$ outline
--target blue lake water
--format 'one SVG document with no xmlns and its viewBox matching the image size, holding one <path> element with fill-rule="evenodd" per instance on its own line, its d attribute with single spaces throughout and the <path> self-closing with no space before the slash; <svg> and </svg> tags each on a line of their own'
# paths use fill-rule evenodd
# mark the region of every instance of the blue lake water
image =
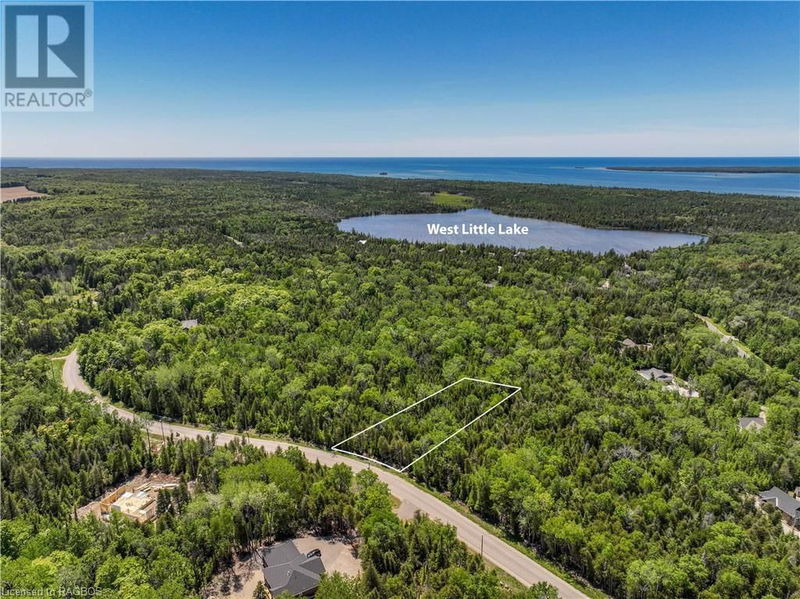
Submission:
<svg viewBox="0 0 800 599">
<path fill-rule="evenodd" d="M 570 250 L 603 253 L 613 249 L 619 254 L 628 254 L 635 251 L 679 246 L 704 241 L 704 236 L 688 234 L 623 230 L 598 229 L 551 221 L 498 215 L 483 209 L 471 209 L 453 213 L 435 214 L 389 214 L 349 218 L 338 222 L 339 229 L 346 232 L 354 232 L 375 237 L 420 242 L 478 245 L 482 244 L 521 249 L 545 247 L 561 250 Z M 431 233 L 428 227 L 433 224 L 448 227 L 456 227 L 459 233 L 450 235 Z M 499 228 L 511 229 L 515 224 L 519 227 L 528 226 L 528 234 L 500 234 Z M 495 233 L 490 235 L 468 232 L 478 225 L 495 226 Z"/>
<path fill-rule="evenodd" d="M 258 171 L 283 171 L 378 176 L 384 172 L 388 177 L 518 182 L 699 191 L 800 197 L 800 174 L 772 173 L 687 173 L 616 171 L 605 168 L 612 166 L 797 166 L 800 162 L 799 157 L 695 158 L 630 158 L 609 157 L 605 158 L 285 158 L 105 159 L 85 158 L 63 159 L 3 158 L 3 166 L 98 168 L 186 168 Z"/>
</svg>

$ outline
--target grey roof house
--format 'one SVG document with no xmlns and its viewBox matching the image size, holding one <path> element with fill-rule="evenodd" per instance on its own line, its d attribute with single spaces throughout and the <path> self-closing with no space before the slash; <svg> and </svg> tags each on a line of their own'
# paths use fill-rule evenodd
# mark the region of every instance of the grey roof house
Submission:
<svg viewBox="0 0 800 599">
<path fill-rule="evenodd" d="M 625 338 L 620 344 L 620 352 L 623 352 L 628 349 L 640 349 L 648 351 L 652 349 L 652 343 L 646 343 L 640 344 L 629 338 Z"/>
<path fill-rule="evenodd" d="M 754 431 L 763 429 L 767 423 L 767 407 L 762 405 L 758 417 L 744 417 L 739 419 L 738 423 L 741 430 Z"/>
<path fill-rule="evenodd" d="M 291 540 L 262 549 L 263 574 L 270 593 L 273 597 L 285 592 L 295 596 L 313 596 L 318 588 L 321 575 L 326 571 L 321 559 L 319 550 L 312 551 L 307 554 L 302 554 Z"/>
<path fill-rule="evenodd" d="M 763 429 L 766 424 L 764 418 L 760 417 L 744 417 L 739 419 L 739 428 L 743 430 L 759 430 Z"/>
<path fill-rule="evenodd" d="M 784 491 L 776 487 L 770 489 L 759 493 L 759 498 L 762 503 L 769 503 L 779 510 L 791 526 L 800 527 L 800 501 L 792 497 Z"/>
<path fill-rule="evenodd" d="M 640 369 L 636 371 L 643 379 L 667 383 L 671 383 L 674 379 L 674 375 L 657 368 L 650 368 L 646 369 Z"/>
</svg>

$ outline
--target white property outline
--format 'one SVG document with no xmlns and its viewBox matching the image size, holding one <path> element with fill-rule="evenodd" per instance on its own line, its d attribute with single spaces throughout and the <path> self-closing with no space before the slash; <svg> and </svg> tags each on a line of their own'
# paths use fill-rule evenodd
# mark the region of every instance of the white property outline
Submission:
<svg viewBox="0 0 800 599">
<path fill-rule="evenodd" d="M 432 452 L 512 397 L 520 391 L 522 387 L 468 377 L 462 378 L 417 401 L 372 425 L 333 445 L 330 450 L 364 459 L 402 474 L 417 462 Z M 498 402 L 438 443 L 404 467 L 399 469 L 373 458 L 338 448 L 343 444 L 359 436 L 435 396 L 464 381 L 469 381 L 512 389 L 514 390 Z"/>
</svg>

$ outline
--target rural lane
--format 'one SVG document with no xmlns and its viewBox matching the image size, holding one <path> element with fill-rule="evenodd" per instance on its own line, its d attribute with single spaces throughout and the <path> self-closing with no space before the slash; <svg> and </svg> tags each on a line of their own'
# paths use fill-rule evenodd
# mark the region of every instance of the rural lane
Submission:
<svg viewBox="0 0 800 599">
<path fill-rule="evenodd" d="M 554 586 L 562 599 L 590 599 L 586 595 L 496 536 L 490 533 L 449 505 L 415 486 L 404 476 L 391 473 L 379 468 L 372 468 L 382 482 L 387 484 L 392 495 L 401 501 L 397 514 L 404 519 L 411 519 L 417 510 L 436 520 L 455 527 L 459 539 L 475 552 L 480 552 L 482 540 L 484 558 L 527 586 L 544 581 Z M 318 461 L 327 466 L 343 463 L 356 472 L 370 467 L 363 462 L 331 452 L 280 441 L 248 437 L 248 442 L 273 453 L 279 447 L 295 447 L 301 450 L 310 461 Z M 111 405 L 87 384 L 81 375 L 77 357 L 77 351 L 73 350 L 65 359 L 62 375 L 62 383 L 69 390 L 74 390 L 90 394 L 109 411 L 126 420 L 134 420 L 138 417 L 132 412 Z M 188 426 L 151 420 L 148 424 L 149 432 L 159 435 L 163 432 L 167 434 L 173 433 L 182 438 L 196 438 L 211 435 L 209 431 Z M 216 433 L 216 443 L 221 446 L 241 437 L 227 433 Z"/>
</svg>

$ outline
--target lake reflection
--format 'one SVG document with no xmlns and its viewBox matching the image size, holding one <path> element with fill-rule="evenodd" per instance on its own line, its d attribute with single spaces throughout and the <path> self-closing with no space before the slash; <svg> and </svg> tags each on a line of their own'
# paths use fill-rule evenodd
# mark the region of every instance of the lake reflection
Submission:
<svg viewBox="0 0 800 599">
<path fill-rule="evenodd" d="M 338 226 L 341 231 L 365 234 L 375 237 L 420 242 L 479 245 L 483 244 L 522 249 L 545 247 L 561 250 L 585 251 L 595 253 L 604 253 L 612 249 L 621 255 L 640 250 L 650 250 L 662 247 L 671 247 L 700 242 L 705 239 L 702 235 L 624 230 L 598 229 L 551 221 L 500 215 L 481 209 L 471 209 L 453 213 L 435 214 L 391 214 L 349 218 L 339 222 Z M 480 225 L 487 225 L 495 227 L 495 233 L 491 235 L 472 234 L 461 232 Z M 528 234 L 498 234 L 498 228 L 510 229 L 515 225 L 528 227 Z M 457 228 L 459 234 L 445 235 L 431 232 L 431 225 Z"/>
</svg>

